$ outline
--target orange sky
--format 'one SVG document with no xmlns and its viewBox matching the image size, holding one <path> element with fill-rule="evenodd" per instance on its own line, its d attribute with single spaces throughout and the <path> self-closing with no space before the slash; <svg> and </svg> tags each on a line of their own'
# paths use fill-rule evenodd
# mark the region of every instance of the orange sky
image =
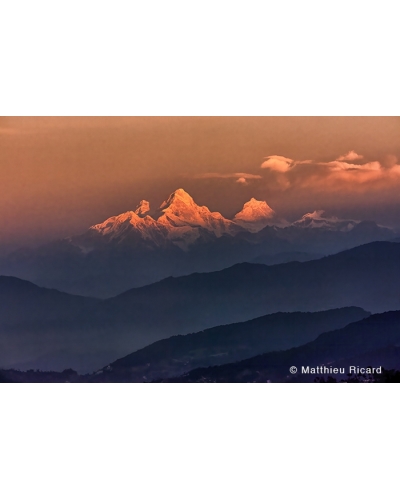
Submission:
<svg viewBox="0 0 400 500">
<path fill-rule="evenodd" d="M 36 244 L 50 239 L 79 233 L 110 216 L 132 209 L 143 198 L 158 206 L 177 187 L 185 188 L 198 203 L 231 217 L 251 196 L 267 201 L 276 212 L 290 219 L 316 209 L 325 209 L 334 215 L 374 219 L 382 223 L 400 225 L 398 193 L 400 186 L 400 119 L 396 117 L 330 117 L 8 117 L 0 119 L 0 213 L 1 217 L 0 236 L 3 249 L 26 244 Z"/>
</svg>

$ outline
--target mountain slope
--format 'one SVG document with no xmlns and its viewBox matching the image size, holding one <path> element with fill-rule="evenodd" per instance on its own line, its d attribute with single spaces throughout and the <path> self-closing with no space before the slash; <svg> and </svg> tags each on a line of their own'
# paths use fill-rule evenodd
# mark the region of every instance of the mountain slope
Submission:
<svg viewBox="0 0 400 500">
<path fill-rule="evenodd" d="M 68 359 L 73 360 L 77 352 L 82 349 L 81 343 L 85 333 L 80 330 L 79 324 L 84 322 L 88 311 L 100 301 L 90 298 L 70 295 L 56 290 L 38 287 L 32 283 L 12 277 L 0 276 L 0 367 L 16 366 L 19 362 L 30 362 L 39 355 L 46 353 L 50 353 L 67 345 L 71 347 L 74 355 Z M 65 328 L 74 317 L 74 329 Z M 96 345 L 91 343 L 91 350 L 97 351 Z M 28 366 L 34 368 L 33 364 Z"/>
<path fill-rule="evenodd" d="M 320 333 L 341 327 L 369 316 L 370 314 L 358 308 L 344 308 L 335 310 L 312 313 L 277 313 L 241 323 L 215 327 L 201 332 L 187 335 L 175 336 L 159 341 L 114 362 L 96 374 L 92 381 L 99 382 L 108 381 L 140 382 L 157 378 L 177 376 L 197 367 L 222 364 L 247 358 L 254 355 L 270 351 L 298 346 L 316 338 Z"/>
<path fill-rule="evenodd" d="M 277 254 L 271 255 L 261 255 L 252 260 L 251 262 L 257 264 L 274 265 L 286 263 L 291 262 L 304 262 L 319 259 L 325 256 L 318 254 L 312 254 L 304 252 L 282 252 Z"/>
<path fill-rule="evenodd" d="M 61 319 L 76 315 L 87 308 L 97 303 L 97 299 L 72 295 L 56 290 L 39 287 L 30 282 L 13 277 L 7 276 L 0 276 L 0 325 L 9 325 L 21 323 L 21 320 L 27 322 Z"/>
<path fill-rule="evenodd" d="M 178 333 L 183 333 L 181 329 L 201 329 L 217 324 L 237 322 L 277 311 L 315 311 L 352 305 L 376 312 L 400 307 L 400 291 L 398 284 L 400 277 L 400 245 L 395 243 L 377 242 L 308 262 L 294 262 L 272 266 L 244 263 L 217 272 L 197 274 L 176 278 L 168 278 L 152 285 L 131 290 L 104 302 L 102 309 L 105 318 L 110 311 L 122 317 L 135 317 L 138 322 L 147 315 L 141 309 L 147 307 L 153 311 L 152 324 L 159 323 L 167 332 L 170 326 Z"/>
<path fill-rule="evenodd" d="M 277 382 L 287 381 L 294 382 L 311 382 L 319 375 L 313 374 L 301 374 L 301 366 L 317 367 L 321 366 L 343 368 L 346 372 L 337 377 L 345 379 L 350 367 L 353 363 L 364 368 L 368 366 L 378 367 L 385 363 L 391 363 L 383 367 L 387 369 L 398 368 L 400 364 L 398 345 L 400 341 L 400 311 L 392 311 L 386 313 L 378 314 L 349 325 L 339 330 L 323 333 L 315 340 L 305 345 L 284 351 L 268 353 L 235 363 L 205 368 L 199 368 L 177 378 L 166 380 L 176 382 L 264 382 L 268 381 Z M 295 375 L 290 375 L 289 368 L 293 366 L 297 367 L 299 372 Z"/>
<path fill-rule="evenodd" d="M 142 348 L 156 341 L 175 335 L 196 332 L 219 325 L 241 322 L 276 312 L 313 312 L 350 306 L 356 306 L 375 313 L 400 308 L 400 243 L 376 242 L 316 260 L 301 263 L 294 262 L 272 266 L 243 263 L 217 272 L 197 274 L 176 278 L 171 277 L 154 284 L 134 289 L 107 300 L 85 304 L 85 308 L 53 319 L 46 316 L 27 319 L 24 313 L 16 314 L 16 322 L 7 327 L 7 321 L 0 317 L 2 348 L 0 355 L 0 364 L 6 358 L 19 364 L 46 358 L 56 352 L 78 352 L 81 359 L 92 359 L 90 368 L 97 369 L 104 365 L 104 352 L 111 351 L 115 353 L 115 359 Z M 92 352 L 97 351 L 99 363 L 97 367 Z M 50 370 L 77 366 L 49 366 Z"/>
</svg>

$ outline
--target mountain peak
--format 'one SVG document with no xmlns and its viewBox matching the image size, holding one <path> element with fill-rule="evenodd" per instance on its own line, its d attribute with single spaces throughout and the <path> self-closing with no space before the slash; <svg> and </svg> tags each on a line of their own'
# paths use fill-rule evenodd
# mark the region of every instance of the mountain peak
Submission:
<svg viewBox="0 0 400 500">
<path fill-rule="evenodd" d="M 304 214 L 300 220 L 305 220 L 309 219 L 318 220 L 325 220 L 325 218 L 323 216 L 325 212 L 324 210 L 314 210 L 314 212 L 311 212 Z M 337 220 L 337 217 L 334 217 L 332 218 Z"/>
<path fill-rule="evenodd" d="M 164 210 L 177 203 L 182 205 L 196 205 L 193 199 L 184 189 L 180 188 L 176 190 L 168 197 L 169 198 L 165 201 L 164 201 L 160 207 L 160 210 L 164 211 Z"/>
<path fill-rule="evenodd" d="M 253 220 L 263 219 L 267 218 L 268 219 L 272 218 L 275 214 L 274 210 L 268 205 L 266 201 L 262 201 L 258 200 L 253 197 L 249 201 L 244 204 L 243 208 L 240 212 L 235 215 L 235 219 L 248 220 Z"/>
<path fill-rule="evenodd" d="M 148 201 L 141 200 L 136 209 L 110 218 L 100 224 L 95 225 L 90 228 L 111 240 L 121 241 L 128 237 L 130 240 L 141 241 L 147 245 L 152 244 L 158 247 L 163 244 L 173 244 L 186 251 L 196 240 L 208 241 L 214 237 L 218 238 L 224 235 L 234 235 L 245 230 L 256 232 L 265 227 L 276 214 L 265 201 L 260 201 L 253 198 L 245 204 L 242 211 L 238 213 L 233 221 L 225 218 L 218 212 L 212 212 L 205 206 L 199 206 L 183 188 L 178 188 L 161 205 L 159 209 L 150 215 L 150 205 Z"/>
<path fill-rule="evenodd" d="M 188 198 L 192 199 L 190 195 L 182 188 L 178 188 L 171 194 L 179 197 Z"/>
<path fill-rule="evenodd" d="M 330 230 L 350 231 L 357 225 L 361 222 L 359 221 L 350 219 L 346 220 L 342 220 L 335 216 L 327 217 L 325 215 L 325 210 L 315 210 L 315 211 L 307 213 L 298 220 L 293 223 L 293 227 L 294 226 L 305 228 L 320 228 Z"/>
<path fill-rule="evenodd" d="M 242 210 L 236 214 L 233 220 L 236 223 L 252 231 L 252 232 L 257 231 L 265 227 L 270 220 L 274 218 L 275 214 L 274 210 L 264 201 L 260 201 L 252 197 L 248 202 L 245 203 Z"/>
<path fill-rule="evenodd" d="M 198 206 L 193 199 L 184 189 L 180 188 L 173 192 L 165 202 L 160 207 L 156 218 L 158 226 L 168 235 L 167 237 L 184 250 L 197 239 L 206 231 L 209 234 L 213 233 L 217 238 L 225 234 L 232 234 L 238 231 L 238 226 L 231 221 L 225 218 L 218 212 L 212 212 L 205 206 Z"/>
<path fill-rule="evenodd" d="M 139 204 L 137 206 L 134 212 L 136 214 L 140 216 L 144 216 L 146 214 L 150 211 L 150 206 L 149 202 L 145 200 L 141 200 Z"/>
</svg>

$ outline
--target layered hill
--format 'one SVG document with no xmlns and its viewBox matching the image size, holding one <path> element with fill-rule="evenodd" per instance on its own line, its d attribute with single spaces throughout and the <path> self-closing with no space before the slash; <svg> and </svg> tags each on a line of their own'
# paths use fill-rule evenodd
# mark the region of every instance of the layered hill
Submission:
<svg viewBox="0 0 400 500">
<path fill-rule="evenodd" d="M 312 260 L 316 260 L 324 257 L 324 255 L 318 254 L 314 254 L 303 252 L 282 252 L 277 254 L 271 255 L 262 255 L 257 257 L 251 261 L 252 263 L 269 265 L 273 265 L 286 263 L 291 262 L 304 262 Z"/>
<path fill-rule="evenodd" d="M 48 289 L 40 287 L 30 282 L 9 276 L 0 276 L 0 324 L 9 326 L 21 323 L 21 321 L 28 323 L 32 323 L 36 321 L 49 321 L 57 319 L 62 320 L 73 316 L 77 316 L 100 301 L 96 299 L 68 294 L 54 289 Z"/>
<path fill-rule="evenodd" d="M 242 321 L 258 316 L 279 311 L 317 311 L 354 305 L 375 312 L 400 308 L 400 290 L 397 283 L 400 278 L 400 243 L 375 242 L 316 260 L 305 262 L 293 262 L 271 266 L 246 263 L 236 265 L 224 270 L 210 273 L 198 273 L 176 278 L 171 277 L 154 284 L 128 291 L 103 303 L 102 312 L 104 319 L 110 314 L 128 318 L 136 317 L 136 324 L 147 317 L 146 308 L 152 311 L 152 325 L 160 324 L 164 331 L 196 329 L 208 328 L 212 325 Z"/>
<path fill-rule="evenodd" d="M 276 350 L 282 350 L 301 345 L 313 340 L 323 332 L 341 327 L 369 316 L 369 313 L 359 308 L 350 307 L 335 310 L 312 313 L 276 313 L 240 323 L 220 326 L 196 333 L 171 337 L 154 343 L 112 363 L 96 373 L 90 381 L 97 382 L 140 382 L 169 377 L 177 376 L 198 367 L 223 364 L 244 359 L 254 355 Z"/>
<path fill-rule="evenodd" d="M 82 361 L 79 370 L 93 371 L 115 359 L 125 356 L 154 342 L 175 335 L 197 332 L 220 325 L 242 322 L 276 312 L 314 312 L 353 306 L 375 313 L 400 309 L 400 243 L 375 242 L 316 260 L 305 262 L 293 262 L 271 266 L 259 264 L 241 263 L 221 271 L 194 274 L 176 278 L 170 277 L 154 284 L 132 289 L 111 299 L 85 302 L 82 308 L 65 309 L 60 316 L 52 316 L 52 310 L 43 306 L 41 315 L 30 316 L 21 309 L 21 303 L 28 309 L 30 303 L 21 298 L 11 325 L 7 306 L 0 315 L 1 363 L 8 359 L 17 368 L 22 363 L 53 370 L 68 368 L 79 369 L 76 365 L 77 353 Z"/>
<path fill-rule="evenodd" d="M 165 380 L 169 382 L 281 382 L 313 382 L 317 377 L 332 376 L 339 380 L 346 380 L 347 375 L 350 371 L 350 366 L 366 368 L 370 366 L 374 368 L 384 367 L 388 369 L 400 369 L 400 311 L 394 311 L 375 315 L 348 325 L 341 329 L 321 334 L 317 339 L 302 346 L 287 350 L 272 352 L 234 363 L 195 369 L 184 375 L 176 378 Z M 344 374 L 331 374 L 301 373 L 301 366 L 313 368 L 344 369 Z M 297 374 L 291 374 L 289 370 L 293 366 L 297 368 Z"/>
<path fill-rule="evenodd" d="M 89 343 L 85 337 L 86 333 L 80 325 L 84 324 L 89 310 L 101 301 L 95 299 L 72 295 L 52 289 L 48 289 L 36 286 L 32 283 L 12 277 L 0 276 L 0 367 L 6 368 L 10 366 L 22 368 L 37 368 L 42 367 L 38 361 L 38 357 L 48 356 L 57 368 L 62 369 L 64 363 L 60 362 L 60 354 L 61 350 L 71 349 L 65 364 L 73 363 L 80 369 L 91 363 L 90 359 L 94 357 L 96 367 L 102 355 L 105 362 L 109 358 L 110 352 L 104 353 L 98 348 L 94 342 Z M 79 353 L 84 358 L 80 364 Z M 110 351 L 114 352 L 111 346 Z"/>
</svg>

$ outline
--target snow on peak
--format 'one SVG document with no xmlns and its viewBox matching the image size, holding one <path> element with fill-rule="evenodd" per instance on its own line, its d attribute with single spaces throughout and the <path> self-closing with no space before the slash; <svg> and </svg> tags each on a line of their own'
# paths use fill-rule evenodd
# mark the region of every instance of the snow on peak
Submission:
<svg viewBox="0 0 400 500">
<path fill-rule="evenodd" d="M 264 201 L 260 201 L 255 199 L 256 198 L 251 198 L 251 200 L 245 203 L 242 210 L 235 215 L 234 220 L 253 221 L 263 220 L 267 219 L 271 219 L 275 214 L 274 210 Z"/>
<path fill-rule="evenodd" d="M 197 207 L 192 197 L 184 190 L 181 188 L 175 191 L 169 196 L 167 200 L 162 203 L 158 211 L 164 211 L 170 208 L 173 210 L 179 210 L 179 208 L 183 208 L 188 206 L 191 207 Z"/>
<path fill-rule="evenodd" d="M 217 238 L 227 233 L 232 234 L 239 231 L 238 226 L 231 221 L 225 218 L 218 212 L 212 212 L 205 206 L 199 206 L 187 192 L 182 189 L 179 189 L 172 193 L 169 197 L 160 207 L 158 212 L 157 223 L 164 231 L 167 235 L 168 239 L 175 240 L 175 244 L 186 250 L 187 245 L 199 238 L 204 230 L 214 234 Z"/>
<path fill-rule="evenodd" d="M 310 220 L 317 221 L 324 221 L 329 219 L 324 218 L 323 215 L 326 212 L 323 210 L 315 210 L 314 212 L 310 212 L 303 215 L 300 220 L 295 222 L 308 221 L 312 221 Z M 331 220 L 338 220 L 338 218 L 336 217 L 332 217 Z"/>
<path fill-rule="evenodd" d="M 260 201 L 252 198 L 247 202 L 245 203 L 242 210 L 236 214 L 233 220 L 236 224 L 246 228 L 252 232 L 257 232 L 267 225 L 275 216 L 275 211 L 264 201 Z"/>
<path fill-rule="evenodd" d="M 146 248 L 153 246 L 161 247 L 175 245 L 186 251 L 197 240 L 210 241 L 210 238 L 236 234 L 245 231 L 253 233 L 260 231 L 267 226 L 285 227 L 290 225 L 301 228 L 320 228 L 324 230 L 341 231 L 350 231 L 361 221 L 349 220 L 342 220 L 336 217 L 325 217 L 323 210 L 317 210 L 306 214 L 300 219 L 291 224 L 282 219 L 278 219 L 274 211 L 266 202 L 251 198 L 235 216 L 232 220 L 226 219 L 218 212 L 212 212 L 205 206 L 198 206 L 193 199 L 184 189 L 180 188 L 173 192 L 154 214 L 150 214 L 150 205 L 148 201 L 142 199 L 134 211 L 130 211 L 111 217 L 102 223 L 91 227 L 89 231 L 118 243 L 123 240 L 128 239 L 136 244 L 144 244 Z"/>
<path fill-rule="evenodd" d="M 315 210 L 314 212 L 310 212 L 305 214 L 298 220 L 293 223 L 293 227 L 294 226 L 305 228 L 322 228 L 332 230 L 348 231 L 354 228 L 360 221 L 352 220 L 342 220 L 335 216 L 328 217 L 324 217 L 325 211 L 323 210 Z"/>
<path fill-rule="evenodd" d="M 149 212 L 150 212 L 150 206 L 149 202 L 145 200 L 141 200 L 135 210 L 135 214 L 140 215 L 138 216 L 143 216 Z"/>
<path fill-rule="evenodd" d="M 123 239 L 135 233 L 142 240 L 150 240 L 158 246 L 164 243 L 169 242 L 185 250 L 195 241 L 202 237 L 209 238 L 211 234 L 219 238 L 224 234 L 235 234 L 241 230 L 240 226 L 230 220 L 226 219 L 218 212 L 211 212 L 207 207 L 197 205 L 189 194 L 182 189 L 176 189 L 160 207 L 153 216 L 148 215 L 150 208 L 148 201 L 142 200 L 134 212 L 131 211 L 108 219 L 104 222 L 90 228 L 110 239 Z"/>
</svg>

